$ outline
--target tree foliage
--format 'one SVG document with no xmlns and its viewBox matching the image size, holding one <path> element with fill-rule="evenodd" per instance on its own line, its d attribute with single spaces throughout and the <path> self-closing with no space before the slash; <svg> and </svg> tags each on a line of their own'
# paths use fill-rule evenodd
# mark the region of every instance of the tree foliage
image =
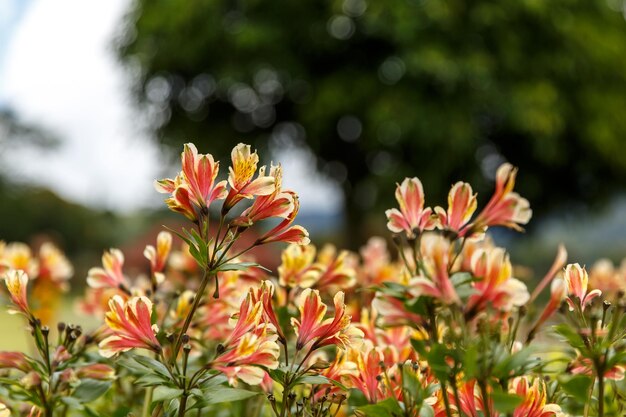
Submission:
<svg viewBox="0 0 626 417">
<path fill-rule="evenodd" d="M 391 0 L 380 2 L 361 0 L 241 0 L 198 0 L 185 4 L 172 0 L 151 1 L 135 0 L 124 22 L 118 44 L 118 55 L 133 70 L 134 90 L 160 140 L 178 145 L 184 141 L 206 142 L 224 156 L 235 138 L 276 149 L 305 145 L 318 155 L 321 170 L 343 183 L 348 208 L 357 213 L 389 198 L 391 184 L 406 176 L 419 175 L 434 197 L 442 198 L 451 183 L 463 176 L 483 189 L 503 158 L 520 167 L 524 175 L 520 192 L 528 197 L 538 213 L 567 201 L 602 201 L 626 181 L 626 153 L 622 151 L 626 106 L 626 25 L 617 0 L 525 0 L 509 2 L 486 0 Z"/>
</svg>

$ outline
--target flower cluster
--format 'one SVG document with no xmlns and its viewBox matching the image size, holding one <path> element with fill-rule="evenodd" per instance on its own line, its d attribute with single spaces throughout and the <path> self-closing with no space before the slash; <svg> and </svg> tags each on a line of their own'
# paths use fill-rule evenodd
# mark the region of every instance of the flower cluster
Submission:
<svg viewBox="0 0 626 417">
<path fill-rule="evenodd" d="M 200 154 L 193 144 L 185 144 L 181 157 L 181 171 L 173 178 L 156 181 L 157 190 L 167 194 L 166 205 L 189 222 L 180 230 L 161 231 L 143 250 L 144 270 L 134 273 L 121 249 L 111 248 L 102 253 L 101 265 L 88 270 L 85 293 L 77 307 L 96 324 L 91 332 L 61 322 L 51 332 L 54 308 L 74 269 L 54 245 L 44 244 L 37 252 L 20 243 L 0 244 L 0 267 L 10 311 L 25 320 L 33 338 L 34 354 L 12 351 L 0 351 L 0 416 L 139 415 L 145 416 L 226 415 L 297 417 L 365 416 L 370 417 L 521 417 L 606 416 L 626 413 L 626 392 L 622 382 L 626 371 L 623 271 L 604 259 L 590 269 L 567 263 L 567 252 L 560 246 L 553 264 L 532 291 L 516 271 L 508 252 L 488 238 L 487 229 L 498 225 L 520 231 L 532 216 L 528 201 L 513 191 L 518 170 L 505 163 L 496 172 L 495 191 L 479 211 L 479 199 L 469 183 L 457 182 L 449 189 L 447 207 L 426 207 L 424 190 L 419 178 L 405 178 L 396 188 L 397 207 L 385 212 L 393 239 L 372 237 L 358 253 L 310 244 L 307 231 L 294 223 L 300 206 L 295 192 L 284 189 L 281 165 L 259 166 L 259 158 L 249 145 L 239 144 L 232 151 L 228 174 L 220 180 L 219 162 L 211 154 Z M 256 262 L 253 249 L 271 242 L 287 242 L 274 272 Z M 540 309 L 533 305 L 550 291 Z M 545 326 L 557 322 L 550 333 Z"/>
</svg>

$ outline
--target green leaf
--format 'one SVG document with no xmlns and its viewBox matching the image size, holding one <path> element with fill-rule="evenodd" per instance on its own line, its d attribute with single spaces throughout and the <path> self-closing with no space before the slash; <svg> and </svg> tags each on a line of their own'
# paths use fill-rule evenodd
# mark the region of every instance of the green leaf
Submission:
<svg viewBox="0 0 626 417">
<path fill-rule="evenodd" d="M 133 355 L 133 359 L 138 363 L 142 365 L 146 368 L 168 378 L 169 380 L 169 374 L 168 370 L 165 365 L 158 361 L 150 357 L 146 356 L 137 355 Z"/>
<path fill-rule="evenodd" d="M 578 402 L 579 400 L 582 404 L 588 400 L 589 390 L 593 381 L 590 377 L 583 375 L 576 375 L 569 377 L 565 378 L 561 378 L 559 381 L 561 386 L 564 391 L 574 397 Z"/>
<path fill-rule="evenodd" d="M 253 267 L 259 268 L 267 272 L 273 272 L 257 263 L 251 262 L 241 262 L 239 263 L 229 263 L 220 265 L 217 269 L 217 271 L 241 271 L 246 270 Z"/>
<path fill-rule="evenodd" d="M 495 409 L 500 412 L 504 413 L 508 413 L 514 411 L 517 406 L 522 403 L 523 399 L 517 395 L 505 392 L 499 391 L 494 391 L 491 395 Z"/>
<path fill-rule="evenodd" d="M 239 401 L 247 399 L 261 394 L 258 392 L 250 391 L 242 389 L 234 388 L 230 388 L 224 387 L 222 388 L 218 388 L 205 392 L 206 396 L 207 404 L 215 404 L 229 402 Z"/>
<path fill-rule="evenodd" d="M 554 330 L 560 335 L 563 336 L 570 345 L 575 348 L 580 349 L 585 348 L 584 343 L 580 335 L 568 324 L 563 323 L 558 325 L 554 326 Z"/>
<path fill-rule="evenodd" d="M 80 383 L 73 393 L 72 396 L 76 399 L 82 403 L 87 403 L 93 401 L 103 395 L 110 387 L 112 385 L 112 381 L 103 381 L 92 379 L 82 379 Z"/>
<path fill-rule="evenodd" d="M 399 417 L 403 415 L 403 411 L 398 404 L 397 400 L 394 398 L 389 398 L 376 404 L 372 404 L 360 407 L 357 409 L 367 417 Z"/>
<path fill-rule="evenodd" d="M 174 399 L 180 397 L 184 391 L 179 388 L 173 388 L 165 386 L 159 386 L 153 390 L 152 403 L 165 401 Z"/>
<path fill-rule="evenodd" d="M 158 386 L 169 383 L 170 379 L 162 375 L 154 373 L 147 373 L 136 379 L 135 382 L 138 385 L 145 387 Z"/>
<path fill-rule="evenodd" d="M 309 384 L 313 385 L 324 384 L 329 384 L 330 380 L 327 378 L 321 375 L 303 375 L 296 379 L 292 384 L 292 386 L 294 386 L 300 384 Z"/>
</svg>

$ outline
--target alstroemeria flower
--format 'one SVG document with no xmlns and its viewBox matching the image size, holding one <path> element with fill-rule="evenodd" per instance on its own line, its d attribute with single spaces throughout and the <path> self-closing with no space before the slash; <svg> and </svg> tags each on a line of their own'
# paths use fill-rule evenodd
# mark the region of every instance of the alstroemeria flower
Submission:
<svg viewBox="0 0 626 417">
<path fill-rule="evenodd" d="M 585 308 L 595 297 L 602 295 L 601 291 L 597 289 L 587 292 L 588 288 L 588 275 L 586 270 L 577 263 L 575 264 L 568 264 L 565 269 L 564 278 L 567 288 L 568 297 L 565 299 L 569 306 L 570 311 L 574 311 L 576 302 L 573 297 L 577 298 L 582 312 Z"/>
<path fill-rule="evenodd" d="M 316 265 L 320 272 L 320 275 L 314 285 L 317 288 L 322 290 L 332 286 L 338 287 L 345 289 L 353 287 L 356 282 L 356 272 L 352 265 L 355 262 L 351 262 L 350 252 L 343 250 L 338 253 L 334 245 L 326 244 L 318 254 Z"/>
<path fill-rule="evenodd" d="M 405 232 L 408 238 L 415 238 L 416 232 L 420 233 L 424 230 L 428 230 L 434 228 L 436 222 L 432 217 L 432 209 L 428 208 L 424 209 L 424 193 L 422 184 L 419 178 L 405 178 L 403 182 L 397 186 L 395 194 L 400 210 L 394 208 L 385 211 L 388 221 L 387 228 L 394 233 L 398 233 Z"/>
<path fill-rule="evenodd" d="M 173 179 L 156 180 L 154 184 L 156 191 L 161 193 L 170 194 L 170 197 L 165 200 L 165 202 L 169 209 L 183 215 L 192 222 L 198 222 L 198 212 L 193 202 L 191 192 L 182 172 Z"/>
<path fill-rule="evenodd" d="M 115 371 L 111 366 L 104 364 L 97 363 L 93 364 L 86 365 L 76 369 L 76 374 L 77 378 L 88 378 L 98 380 L 110 380 L 115 378 Z"/>
<path fill-rule="evenodd" d="M 270 177 L 274 178 L 275 184 L 274 191 L 266 195 L 260 195 L 255 199 L 250 207 L 243 211 L 239 217 L 233 220 L 231 224 L 246 227 L 250 226 L 256 222 L 272 217 L 285 218 L 293 211 L 293 196 L 289 192 L 281 190 L 282 182 L 282 169 L 280 165 L 276 166 L 272 165 L 270 169 Z M 265 165 L 259 169 L 259 177 L 265 177 Z"/>
<path fill-rule="evenodd" d="M 259 158 L 256 152 L 251 152 L 251 146 L 240 143 L 231 151 L 232 165 L 229 169 L 229 173 L 228 182 L 231 187 L 224 203 L 224 210 L 228 210 L 241 200 L 245 198 L 249 199 L 255 196 L 270 195 L 275 189 L 275 177 L 264 175 L 264 170 L 254 181 L 253 178 L 257 170 L 257 166 Z"/>
<path fill-rule="evenodd" d="M 16 314 L 21 313 L 27 316 L 31 316 L 30 310 L 28 305 L 27 296 L 27 286 L 29 279 L 27 274 L 22 270 L 10 270 L 5 277 L 5 283 L 10 295 L 11 300 L 16 309 L 9 309 L 9 314 Z"/>
<path fill-rule="evenodd" d="M 593 376 L 595 371 L 594 370 L 594 365 L 591 359 L 586 357 L 579 356 L 572 364 L 569 371 L 573 374 L 580 374 L 584 375 Z M 623 380 L 625 375 L 626 369 L 623 365 L 616 365 L 611 368 L 605 370 L 604 374 L 604 378 L 607 379 L 619 381 Z"/>
<path fill-rule="evenodd" d="M 215 183 L 219 170 L 219 162 L 215 162 L 212 154 L 199 154 L 195 145 L 187 142 L 181 155 L 182 167 L 182 172 L 192 198 L 191 199 L 193 203 L 202 209 L 208 207 L 216 199 L 221 199 L 225 197 L 226 193 L 226 181 L 222 181 Z"/>
<path fill-rule="evenodd" d="M 560 278 L 554 278 L 551 284 L 551 294 L 550 299 L 546 305 L 541 315 L 533 327 L 529 334 L 529 338 L 531 338 L 543 323 L 547 320 L 557 311 L 567 294 L 567 289 L 564 280 Z"/>
<path fill-rule="evenodd" d="M 561 408 L 556 404 L 546 404 L 547 400 L 547 396 L 545 383 L 541 379 L 537 378 L 531 384 L 527 377 L 517 377 L 512 382 L 510 392 L 522 398 L 522 403 L 516 407 L 513 413 L 513 417 L 555 417 L 560 414 Z"/>
<path fill-rule="evenodd" d="M 0 273 L 1 273 L 8 269 L 21 270 L 27 273 L 31 279 L 35 279 L 39 273 L 39 266 L 37 261 L 33 256 L 30 247 L 24 243 L 20 242 L 13 242 L 3 246 L 0 255 Z"/>
<path fill-rule="evenodd" d="M 308 231 L 301 226 L 297 225 L 292 226 L 299 210 L 299 203 L 298 196 L 293 191 L 285 191 L 285 193 L 290 195 L 292 199 L 292 211 L 280 223 L 257 240 L 257 244 L 262 244 L 274 242 L 279 242 L 294 243 L 302 245 L 310 243 Z"/>
<path fill-rule="evenodd" d="M 278 269 L 279 284 L 284 287 L 293 287 L 297 286 L 301 288 L 308 288 L 314 285 L 320 275 L 320 271 L 314 263 L 316 253 L 316 249 L 314 245 L 306 245 L 290 244 L 281 254 L 281 264 Z"/>
<path fill-rule="evenodd" d="M 273 338 L 264 334 L 258 335 L 254 333 L 245 333 L 238 341 L 237 345 L 216 358 L 211 364 L 212 368 L 218 370 L 226 375 L 231 385 L 236 385 L 237 378 L 250 385 L 260 385 L 266 373 L 261 367 L 269 369 L 276 369 L 278 366 L 278 360 L 280 353 L 280 348 Z"/>
<path fill-rule="evenodd" d="M 496 247 L 491 249 L 478 249 L 472 259 L 472 274 L 480 280 L 474 284 L 475 294 L 471 295 L 466 306 L 466 311 L 473 314 L 484 309 L 488 304 L 497 309 L 504 311 L 509 311 L 515 306 L 522 306 L 529 300 L 530 296 L 524 283 L 512 277 L 512 267 L 508 255 L 503 248 Z"/>
<path fill-rule="evenodd" d="M 496 187 L 493 195 L 490 200 L 477 217 L 473 223 L 475 231 L 479 232 L 483 232 L 487 227 L 500 225 L 521 231 L 520 225 L 528 223 L 532 215 L 532 211 L 527 200 L 516 193 L 512 191 L 514 186 L 517 169 L 508 163 L 504 163 L 498 169 L 496 175 Z"/>
<path fill-rule="evenodd" d="M 476 194 L 473 194 L 472 188 L 470 184 L 462 182 L 457 182 L 450 190 L 448 196 L 448 207 L 447 211 L 437 205 L 434 210 L 437 216 L 439 222 L 439 226 L 446 230 L 450 230 L 456 232 L 460 237 L 464 237 L 469 228 L 468 223 L 476 209 L 477 203 Z"/>
<path fill-rule="evenodd" d="M 40 247 L 39 254 L 39 279 L 48 279 L 58 285 L 64 291 L 68 289 L 67 281 L 72 277 L 74 270 L 71 264 L 62 251 L 58 249 L 55 245 L 50 242 L 46 242 Z"/>
<path fill-rule="evenodd" d="M 410 279 L 409 284 L 417 295 L 424 295 L 436 298 L 446 304 L 460 303 L 460 300 L 452 283 L 448 272 L 450 259 L 450 244 L 449 240 L 439 235 L 426 235 L 422 238 L 421 247 L 424 267 L 428 277 L 420 276 Z"/>
<path fill-rule="evenodd" d="M 126 288 L 126 281 L 122 269 L 124 262 L 124 254 L 118 249 L 113 248 L 109 251 L 105 251 L 102 257 L 102 262 L 103 268 L 97 267 L 93 267 L 88 271 L 87 284 L 93 288 Z"/>
<path fill-rule="evenodd" d="M 285 342 L 286 339 L 279 322 L 273 307 L 272 300 L 274 293 L 274 285 L 271 281 L 265 280 L 261 282 L 260 287 L 256 290 L 250 288 L 249 292 L 251 297 L 251 301 L 256 304 L 256 303 L 260 302 L 263 308 L 263 312 L 262 313 L 264 321 L 273 325 L 281 341 Z"/>
<path fill-rule="evenodd" d="M 356 364 L 357 372 L 347 374 L 350 386 L 357 389 L 363 393 L 369 403 L 375 403 L 385 398 L 384 393 L 383 386 L 380 380 L 383 370 L 380 363 L 384 363 L 384 356 L 380 349 L 375 347 L 370 343 L 365 343 L 362 349 L 350 349 L 348 352 L 348 357 L 350 361 Z"/>
<path fill-rule="evenodd" d="M 161 274 L 165 268 L 167 260 L 171 250 L 172 244 L 172 237 L 171 233 L 162 230 L 157 237 L 157 246 L 147 245 L 143 253 L 144 257 L 148 259 L 151 267 L 152 275 Z"/>
<path fill-rule="evenodd" d="M 227 347 L 237 343 L 244 335 L 256 329 L 259 325 L 263 316 L 263 305 L 261 300 L 254 300 L 251 293 L 249 291 L 241 303 L 238 313 L 232 316 L 232 320 L 237 320 L 235 325 L 230 335 L 223 345 Z"/>
<path fill-rule="evenodd" d="M 113 334 L 100 342 L 99 347 L 101 356 L 110 357 L 120 352 L 124 352 L 134 348 L 142 348 L 157 352 L 161 352 L 161 347 L 155 335 L 158 330 L 157 326 L 151 324 L 152 306 L 152 302 L 146 297 L 133 297 L 126 301 L 118 295 L 114 295 L 109 302 L 109 310 L 105 316 L 105 322 L 111 330 Z"/>
<path fill-rule="evenodd" d="M 0 353 L 0 369 L 10 368 L 19 370 L 25 373 L 27 373 L 32 370 L 32 368 L 25 354 L 21 352 L 14 352 L 4 351 Z"/>
<path fill-rule="evenodd" d="M 334 344 L 341 348 L 345 349 L 357 340 L 363 339 L 363 332 L 351 325 L 351 316 L 345 313 L 344 294 L 341 290 L 334 296 L 334 305 L 335 309 L 333 318 L 324 319 L 327 309 L 326 305 L 322 301 L 319 295 L 319 291 L 308 288 L 301 293 L 296 302 L 300 312 L 300 319 L 292 318 L 291 323 L 297 336 L 296 348 L 300 350 L 312 342 L 311 351 L 326 345 Z"/>
</svg>

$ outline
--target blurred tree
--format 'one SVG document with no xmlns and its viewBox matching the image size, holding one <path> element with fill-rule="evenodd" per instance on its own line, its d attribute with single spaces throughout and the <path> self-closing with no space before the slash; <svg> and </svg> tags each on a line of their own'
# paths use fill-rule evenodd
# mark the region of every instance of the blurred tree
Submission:
<svg viewBox="0 0 626 417">
<path fill-rule="evenodd" d="M 134 90 L 160 140 L 177 146 L 190 139 L 223 158 L 237 139 L 276 149 L 307 145 L 319 158 L 319 169 L 343 183 L 351 222 L 361 222 L 363 213 L 377 204 L 392 205 L 393 183 L 407 176 L 420 176 L 427 191 L 427 204 L 443 203 L 449 184 L 462 178 L 473 183 L 479 191 L 486 190 L 497 165 L 506 159 L 521 168 L 520 192 L 528 197 L 537 214 L 580 200 L 590 203 L 600 201 L 623 188 L 626 180 L 626 154 L 622 147 L 626 124 L 626 29 L 621 0 L 523 0 L 512 2 L 489 0 L 299 0 L 195 0 L 190 2 L 134 0 L 118 40 L 118 53 L 134 75 Z"/>
</svg>

